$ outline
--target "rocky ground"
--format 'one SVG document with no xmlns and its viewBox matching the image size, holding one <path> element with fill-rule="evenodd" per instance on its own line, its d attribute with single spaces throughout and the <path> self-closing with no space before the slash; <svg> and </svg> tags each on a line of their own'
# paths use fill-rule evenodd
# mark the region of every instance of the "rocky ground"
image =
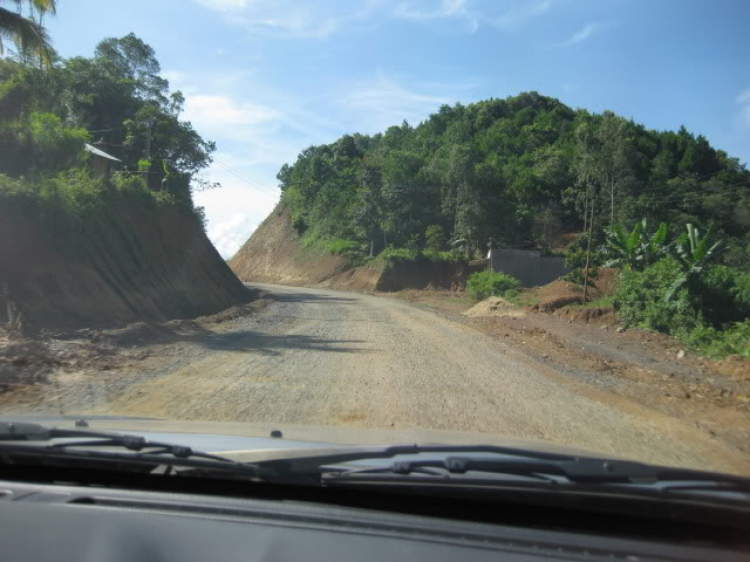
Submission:
<svg viewBox="0 0 750 562">
<path fill-rule="evenodd" d="M 265 295 L 250 306 L 236 307 L 214 317 L 161 324 L 138 324 L 107 332 L 79 332 L 72 337 L 5 345 L 0 361 L 3 385 L 0 391 L 0 414 L 122 415 L 194 420 L 291 423 L 389 429 L 445 429 L 474 431 L 547 441 L 605 454 L 673 465 L 709 468 L 750 475 L 747 380 L 740 375 L 702 372 L 700 361 L 688 355 L 679 360 L 673 351 L 612 327 L 577 324 L 573 319 L 538 313 L 470 317 L 460 314 L 472 305 L 464 296 L 403 292 L 398 298 L 264 285 Z"/>
</svg>

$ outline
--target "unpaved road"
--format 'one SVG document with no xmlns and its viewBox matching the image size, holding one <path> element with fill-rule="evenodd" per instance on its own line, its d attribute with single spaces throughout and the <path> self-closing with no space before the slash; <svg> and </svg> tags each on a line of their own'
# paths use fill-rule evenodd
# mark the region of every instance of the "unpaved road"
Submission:
<svg viewBox="0 0 750 562">
<path fill-rule="evenodd" d="M 110 414 L 178 419 L 340 425 L 387 429 L 437 429 L 477 431 L 547 441 L 645 461 L 750 474 L 750 460 L 742 452 L 683 421 L 574 380 L 529 357 L 520 350 L 429 311 L 396 299 L 326 290 L 257 285 L 273 295 L 274 301 L 265 309 L 212 330 L 184 336 L 180 341 L 137 348 L 141 357 L 104 372 L 67 372 L 54 377 L 54 384 L 35 388 L 13 400 L 3 399 L 0 413 L 70 413 Z"/>
</svg>

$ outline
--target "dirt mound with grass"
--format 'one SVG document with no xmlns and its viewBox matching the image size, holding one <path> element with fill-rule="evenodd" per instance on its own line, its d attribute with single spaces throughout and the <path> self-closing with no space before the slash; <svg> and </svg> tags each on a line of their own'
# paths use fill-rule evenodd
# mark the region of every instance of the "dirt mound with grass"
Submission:
<svg viewBox="0 0 750 562">
<path fill-rule="evenodd" d="M 122 204 L 105 213 L 78 223 L 34 200 L 8 197 L 0 207 L 0 323 L 21 325 L 32 334 L 46 329 L 56 331 L 84 327 L 109 327 L 137 321 L 163 321 L 212 314 L 237 304 L 250 300 L 252 296 L 232 272 L 209 241 L 196 217 L 187 211 L 175 206 L 144 208 L 136 204 Z"/>
<path fill-rule="evenodd" d="M 565 280 L 561 278 L 554 281 L 535 290 L 535 298 L 539 301 L 535 308 L 543 312 L 553 312 L 573 304 L 581 304 L 583 300 L 583 286 Z M 598 277 L 589 281 L 587 293 L 587 302 L 598 300 L 613 294 L 617 288 L 617 269 L 603 268 L 598 271 Z"/>
<path fill-rule="evenodd" d="M 506 317 L 521 317 L 525 316 L 525 312 L 521 309 L 504 299 L 500 297 L 493 296 L 483 300 L 467 311 L 463 312 L 464 316 L 475 317 L 485 317 L 489 316 Z"/>
</svg>

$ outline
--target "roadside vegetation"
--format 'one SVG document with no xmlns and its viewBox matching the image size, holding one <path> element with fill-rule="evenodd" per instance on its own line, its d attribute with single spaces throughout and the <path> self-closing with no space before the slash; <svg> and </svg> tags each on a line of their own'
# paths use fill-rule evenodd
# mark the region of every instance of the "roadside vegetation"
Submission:
<svg viewBox="0 0 750 562">
<path fill-rule="evenodd" d="M 279 172 L 283 203 L 291 209 L 292 223 L 311 244 L 319 239 L 329 252 L 349 257 L 355 265 L 371 262 L 393 264 L 433 260 L 462 261 L 484 257 L 489 239 L 499 246 L 561 250 L 559 241 L 575 233 L 563 256 L 570 271 L 564 281 L 581 286 L 597 281 L 602 267 L 620 270 L 617 294 L 596 296 L 598 303 L 581 302 L 582 307 L 613 306 L 623 325 L 657 331 L 678 337 L 699 352 L 712 356 L 749 355 L 747 292 L 750 269 L 750 172 L 737 160 L 687 130 L 655 132 L 609 112 L 597 114 L 571 109 L 554 99 L 531 92 L 504 99 L 493 99 L 469 105 L 446 106 L 415 127 L 405 122 L 373 136 L 347 134 L 332 144 L 304 149 L 293 165 L 284 165 Z M 470 295 L 478 300 L 495 294 L 525 306 L 536 299 L 500 273 L 485 272 L 471 276 L 466 286 Z"/>
<path fill-rule="evenodd" d="M 503 296 L 507 295 L 513 298 L 517 296 L 520 284 L 518 280 L 512 276 L 489 270 L 472 274 L 467 281 L 467 290 L 470 296 L 476 300 L 482 300 L 492 296 Z"/>
<path fill-rule="evenodd" d="M 54 51 L 43 28 L 38 23 L 44 14 L 54 14 L 55 2 L 28 2 L 26 14 L 20 12 L 15 15 L 16 28 L 5 32 L 13 41 L 5 43 L 6 57 L 0 59 L 0 199 L 23 198 L 49 208 L 51 213 L 74 220 L 91 220 L 115 197 L 126 197 L 134 203 L 178 206 L 202 222 L 202 210 L 194 208 L 190 187 L 209 187 L 197 177 L 198 172 L 210 164 L 215 144 L 201 138 L 188 122 L 180 119 L 185 97 L 178 91 L 170 91 L 168 81 L 160 76 L 160 67 L 152 48 L 134 35 L 105 39 L 98 44 L 92 57 L 61 58 Z M 101 178 L 92 173 L 91 154 L 84 149 L 88 143 L 122 161 L 119 172 L 110 178 Z M 40 39 L 31 42 L 26 35 Z"/>
<path fill-rule="evenodd" d="M 614 257 L 605 265 L 616 265 L 620 270 L 619 287 L 612 300 L 623 325 L 657 331 L 677 337 L 701 353 L 716 357 L 738 355 L 750 358 L 750 272 L 718 263 L 724 240 L 714 238 L 711 229 L 704 235 L 692 225 L 687 225 L 684 232 L 670 241 L 668 224 L 662 223 L 654 233 L 648 233 L 647 222 L 638 223 L 629 234 L 620 227 L 611 229 L 608 233 L 605 254 Z"/>
</svg>

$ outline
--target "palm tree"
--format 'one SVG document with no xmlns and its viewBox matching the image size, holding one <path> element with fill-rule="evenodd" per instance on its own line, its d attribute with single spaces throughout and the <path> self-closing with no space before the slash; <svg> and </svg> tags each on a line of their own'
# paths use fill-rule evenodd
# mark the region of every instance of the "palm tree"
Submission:
<svg viewBox="0 0 750 562">
<path fill-rule="evenodd" d="M 16 11 L 0 7 L 0 54 L 4 53 L 3 39 L 10 39 L 16 46 L 20 54 L 31 54 L 39 56 L 44 62 L 48 63 L 50 59 L 52 50 L 50 39 L 41 23 L 43 15 L 48 13 L 56 14 L 56 0 L 0 0 L 2 2 L 15 4 Z M 24 4 L 28 5 L 30 12 L 29 18 L 24 15 L 22 9 Z M 35 10 L 39 15 L 39 22 L 34 21 L 31 16 Z"/>
</svg>

